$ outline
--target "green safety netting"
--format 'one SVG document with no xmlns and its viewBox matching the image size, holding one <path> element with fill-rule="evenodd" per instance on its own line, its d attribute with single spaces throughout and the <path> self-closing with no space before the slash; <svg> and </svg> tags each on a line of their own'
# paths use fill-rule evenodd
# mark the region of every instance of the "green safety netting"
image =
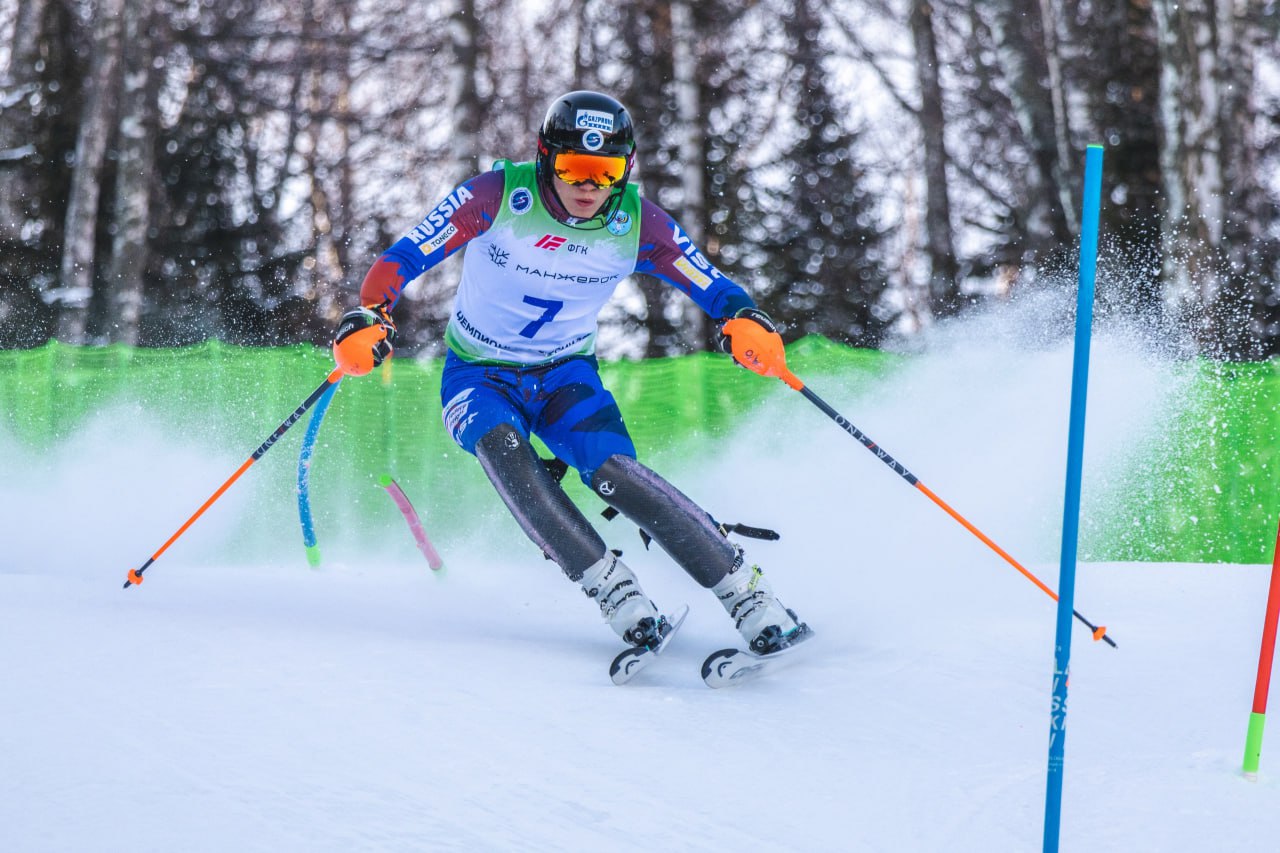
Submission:
<svg viewBox="0 0 1280 853">
<path fill-rule="evenodd" d="M 329 352 L 311 347 L 243 348 L 212 342 L 185 348 L 74 347 L 53 343 L 34 350 L 0 352 L 0 434 L 22 454 L 50 455 L 97 416 L 174 436 L 174 445 L 195 445 L 226 463 L 227 476 L 324 377 L 332 366 Z M 1093 506 L 1080 551 L 1085 559 L 1269 563 L 1280 499 L 1274 471 L 1280 412 L 1280 368 L 1276 362 L 1228 365 L 1201 361 L 1187 367 L 1195 373 L 1184 405 L 1109 478 L 1104 504 Z M 467 529 L 477 506 L 495 507 L 482 470 L 452 444 L 440 424 L 438 385 L 441 360 L 396 359 L 369 378 L 343 381 L 323 426 L 310 481 L 319 541 L 403 523 L 377 485 L 380 475 L 390 473 L 418 503 L 430 506 L 432 529 Z M 674 358 L 602 363 L 602 373 L 624 412 L 641 456 L 667 465 L 712 453 L 741 422 L 741 414 L 771 396 L 790 394 L 778 382 L 764 382 L 718 355 L 704 353 Z M 305 420 L 254 469 L 254 485 L 235 487 L 252 493 L 252 524 L 244 524 L 233 546 L 246 558 L 268 545 L 301 549 L 295 499 L 296 463 Z M 888 377 L 911 357 L 849 348 L 812 336 L 788 346 L 788 363 L 799 376 L 839 375 L 871 383 Z M 182 473 L 150 470 L 121 488 L 159 488 Z M 571 473 L 565 482 L 575 501 L 594 500 Z M 145 551 L 172 531 L 156 529 L 156 542 L 139 543 Z M 180 524 L 198 503 L 178 513 Z"/>
<path fill-rule="evenodd" d="M 1280 359 L 1262 363 L 1227 364 L 1202 360 L 1189 366 L 1192 382 L 1180 405 L 1157 434 L 1145 436 L 1116 477 L 1106 511 L 1098 514 L 1090 550 L 1101 559 L 1199 562 L 1270 563 L 1275 550 L 1280 502 L 1280 481 L 1276 477 L 1280 434 Z"/>
</svg>

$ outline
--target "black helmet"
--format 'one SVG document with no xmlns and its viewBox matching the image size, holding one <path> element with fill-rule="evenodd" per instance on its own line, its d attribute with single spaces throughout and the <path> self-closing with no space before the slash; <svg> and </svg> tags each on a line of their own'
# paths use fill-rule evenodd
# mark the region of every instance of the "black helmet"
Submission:
<svg viewBox="0 0 1280 853">
<path fill-rule="evenodd" d="M 538 133 L 537 172 L 539 184 L 545 195 L 551 195 L 551 161 L 556 153 L 570 151 L 627 157 L 624 175 L 615 185 L 614 197 L 620 203 L 622 191 L 626 184 L 632 167 L 635 149 L 634 128 L 629 112 L 619 101 L 607 95 L 591 91 L 574 91 L 556 98 L 548 109 Z M 616 205 L 606 205 L 605 210 L 616 209 Z"/>
</svg>

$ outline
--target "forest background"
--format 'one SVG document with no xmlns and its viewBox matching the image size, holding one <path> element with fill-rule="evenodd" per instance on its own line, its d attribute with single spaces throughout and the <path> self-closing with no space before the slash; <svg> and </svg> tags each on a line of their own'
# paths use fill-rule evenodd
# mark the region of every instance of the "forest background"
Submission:
<svg viewBox="0 0 1280 853">
<path fill-rule="evenodd" d="M 715 263 L 750 290 L 791 340 L 813 332 L 854 346 L 883 347 L 980 304 L 1031 288 L 1071 286 L 1084 145 L 1106 145 L 1100 309 L 1175 328 L 1190 355 L 1257 361 L 1280 353 L 1280 2 L 1273 0 L 732 0 L 596 2 L 592 0 L 0 0 L 0 348 L 27 348 L 48 342 L 176 346 L 212 339 L 249 345 L 324 344 L 374 258 L 456 185 L 501 157 L 530 160 L 541 115 L 552 96 L 577 87 L 608 90 L 632 109 L 640 145 L 636 178 L 645 194 L 672 212 Z M 636 275 L 602 319 L 601 354 L 652 358 L 706 348 L 711 331 L 690 303 L 658 280 Z M 401 353 L 439 354 L 457 272 L 455 260 L 412 284 L 398 312 Z"/>
</svg>

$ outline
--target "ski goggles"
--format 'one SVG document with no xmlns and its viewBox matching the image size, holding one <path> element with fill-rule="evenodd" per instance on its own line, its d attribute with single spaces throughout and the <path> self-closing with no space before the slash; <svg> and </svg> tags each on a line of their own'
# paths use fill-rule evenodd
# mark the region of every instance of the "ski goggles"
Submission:
<svg viewBox="0 0 1280 853">
<path fill-rule="evenodd" d="M 601 188 L 613 187 L 624 179 L 627 172 L 628 158 L 620 155 L 603 155 L 569 151 L 555 153 L 552 162 L 552 168 L 556 177 L 569 184 L 576 185 L 590 182 Z"/>
</svg>

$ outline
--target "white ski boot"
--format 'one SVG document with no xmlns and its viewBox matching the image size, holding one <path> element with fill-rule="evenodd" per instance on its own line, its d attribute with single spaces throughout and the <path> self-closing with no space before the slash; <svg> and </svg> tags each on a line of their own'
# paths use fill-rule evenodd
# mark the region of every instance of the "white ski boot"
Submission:
<svg viewBox="0 0 1280 853">
<path fill-rule="evenodd" d="M 807 637 L 811 632 L 807 625 L 799 621 L 795 613 L 786 607 L 777 599 L 759 567 L 755 565 L 745 566 L 740 553 L 731 570 L 713 589 L 752 653 L 763 655 L 785 648 Z"/>
<path fill-rule="evenodd" d="M 645 645 L 656 639 L 660 624 L 665 624 L 658 609 L 642 590 L 634 573 L 611 552 L 606 551 L 601 560 L 587 569 L 580 581 L 585 594 L 598 602 L 602 615 L 614 631 L 625 641 L 636 646 Z"/>
</svg>

